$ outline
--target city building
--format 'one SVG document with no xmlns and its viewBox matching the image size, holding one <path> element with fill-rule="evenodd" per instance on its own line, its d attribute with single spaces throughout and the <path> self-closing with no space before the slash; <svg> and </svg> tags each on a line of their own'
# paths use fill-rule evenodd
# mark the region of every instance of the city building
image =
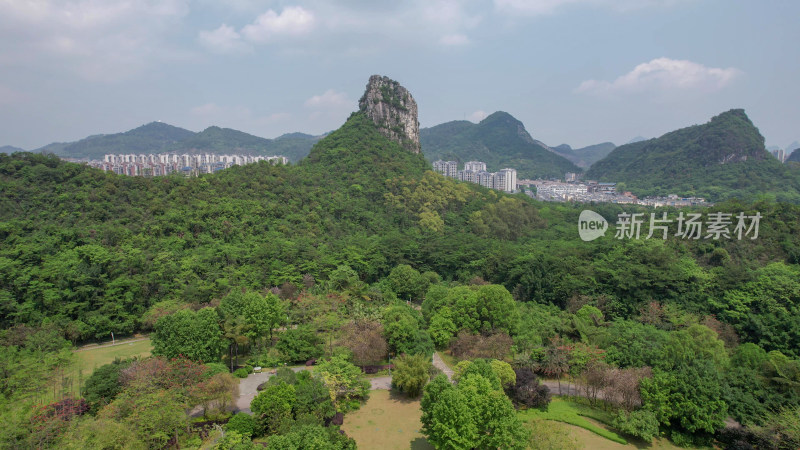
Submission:
<svg viewBox="0 0 800 450">
<path fill-rule="evenodd" d="M 487 171 L 486 163 L 478 161 L 467 161 L 464 166 L 464 170 L 475 172 Z"/>
<path fill-rule="evenodd" d="M 433 163 L 433 170 L 445 176 L 453 178 L 457 178 L 458 174 L 458 163 L 455 161 L 446 161 L 438 160 Z"/>
<path fill-rule="evenodd" d="M 91 161 L 89 165 L 107 171 L 132 176 L 163 176 L 175 172 L 183 173 L 188 176 L 211 173 L 236 165 L 242 165 L 266 161 L 272 163 L 288 164 L 288 158 L 281 156 L 220 155 L 212 154 L 199 154 L 195 155 L 183 154 L 105 154 L 102 161 Z"/>
</svg>

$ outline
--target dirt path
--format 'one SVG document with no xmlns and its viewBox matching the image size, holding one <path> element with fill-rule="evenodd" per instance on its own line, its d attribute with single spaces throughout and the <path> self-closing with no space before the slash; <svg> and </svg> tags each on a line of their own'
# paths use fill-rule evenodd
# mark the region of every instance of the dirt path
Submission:
<svg viewBox="0 0 800 450">
<path fill-rule="evenodd" d="M 452 369 L 446 364 L 436 351 L 433 355 L 433 365 L 444 373 L 452 383 L 452 378 L 454 373 Z"/>
</svg>

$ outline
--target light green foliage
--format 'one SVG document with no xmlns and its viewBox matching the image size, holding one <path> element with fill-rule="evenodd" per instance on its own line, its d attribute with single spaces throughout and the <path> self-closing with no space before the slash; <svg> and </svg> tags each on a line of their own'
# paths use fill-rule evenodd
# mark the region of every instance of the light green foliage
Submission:
<svg viewBox="0 0 800 450">
<path fill-rule="evenodd" d="M 347 411 L 350 407 L 350 402 L 354 400 L 361 400 L 366 398 L 369 392 L 370 384 L 364 377 L 360 369 L 341 356 L 334 356 L 318 362 L 315 373 L 327 388 L 331 399 L 338 411 Z"/>
<path fill-rule="evenodd" d="M 670 371 L 688 365 L 697 360 L 707 360 L 712 362 L 718 369 L 726 366 L 728 362 L 728 355 L 723 343 L 714 331 L 703 325 L 693 325 L 686 329 L 670 333 L 666 343 L 662 348 L 660 359 L 656 362 L 656 366 Z"/>
<path fill-rule="evenodd" d="M 513 385 L 516 381 L 516 374 L 510 364 L 504 361 L 496 360 L 491 360 L 490 364 L 493 371 L 499 379 L 501 384 L 504 389 L 506 389 Z"/>
<path fill-rule="evenodd" d="M 140 437 L 135 434 L 131 426 L 111 420 L 105 419 L 85 418 L 74 423 L 72 428 L 65 434 L 58 445 L 58 448 L 73 450 L 100 449 L 136 450 L 148 448 L 145 441 L 140 440 Z"/>
<path fill-rule="evenodd" d="M 401 264 L 392 269 L 387 279 L 390 287 L 396 293 L 399 298 L 406 300 L 416 300 L 420 298 L 428 288 L 429 280 L 422 276 L 417 270 L 406 264 Z"/>
<path fill-rule="evenodd" d="M 422 318 L 418 311 L 404 304 L 398 304 L 385 310 L 383 314 L 382 324 L 384 328 L 384 335 L 389 346 L 389 351 L 399 355 L 404 353 L 411 354 L 421 354 L 432 355 L 433 351 L 433 343 L 427 331 L 421 328 L 421 324 Z"/>
<path fill-rule="evenodd" d="M 421 394 L 423 388 L 430 378 L 430 372 L 432 365 L 430 359 L 425 355 L 420 354 L 416 355 L 405 355 L 405 354 L 393 360 L 394 368 L 392 371 L 392 384 L 399 388 L 410 397 L 416 397 Z"/>
<path fill-rule="evenodd" d="M 446 306 L 440 309 L 430 320 L 428 331 L 434 344 L 438 348 L 446 348 L 455 334 L 458 330 L 452 318 L 453 314 L 450 308 Z"/>
<path fill-rule="evenodd" d="M 153 345 L 153 354 L 173 358 L 181 356 L 194 361 L 218 362 L 225 346 L 222 336 L 222 331 L 217 321 L 217 313 L 211 308 L 204 308 L 199 311 L 181 310 L 171 315 L 163 317 L 156 323 L 154 332 L 151 337 Z"/>
<path fill-rule="evenodd" d="M 431 311 L 435 307 L 437 312 L 432 313 L 431 324 L 437 314 L 449 314 L 443 308 L 449 308 L 452 320 L 456 330 L 468 329 L 474 332 L 502 331 L 513 335 L 518 330 L 519 322 L 519 313 L 513 298 L 504 286 L 496 285 L 484 285 L 482 286 L 460 286 L 449 289 L 446 295 L 442 298 L 438 288 L 434 293 L 434 297 L 424 309 Z M 441 332 L 443 328 L 436 328 L 436 332 Z M 443 319 L 436 319 L 441 323 Z"/>
<path fill-rule="evenodd" d="M 262 447 L 253 443 L 248 435 L 242 433 L 234 429 L 226 430 L 225 434 L 213 447 L 214 450 L 252 450 Z"/>
<path fill-rule="evenodd" d="M 546 419 L 565 423 L 577 426 L 585 429 L 610 440 L 623 445 L 628 444 L 625 439 L 613 432 L 601 427 L 586 419 L 584 415 L 590 417 L 593 415 L 587 411 L 584 406 L 557 398 L 551 401 L 546 411 L 542 411 L 535 408 L 530 408 L 517 413 L 522 420 L 527 421 L 532 419 L 537 420 Z"/>
<path fill-rule="evenodd" d="M 101 410 L 97 418 L 101 420 L 111 420 L 125 424 L 134 431 L 138 440 L 152 447 L 163 447 L 174 436 L 180 433 L 185 429 L 188 422 L 185 412 L 186 406 L 173 391 L 159 391 L 142 393 L 138 392 L 134 393 L 127 391 L 121 394 L 110 404 Z"/>
<path fill-rule="evenodd" d="M 645 409 L 641 409 L 630 412 L 620 410 L 615 417 L 613 422 L 613 426 L 620 431 L 631 436 L 637 437 L 642 439 L 646 442 L 650 442 L 654 437 L 658 435 L 659 427 L 659 422 L 655 415 L 652 411 Z"/>
</svg>

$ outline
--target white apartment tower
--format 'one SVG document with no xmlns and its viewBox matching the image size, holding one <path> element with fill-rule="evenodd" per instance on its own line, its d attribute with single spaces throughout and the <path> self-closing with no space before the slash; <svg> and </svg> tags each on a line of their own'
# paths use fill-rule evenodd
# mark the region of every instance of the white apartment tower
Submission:
<svg viewBox="0 0 800 450">
<path fill-rule="evenodd" d="M 487 170 L 486 163 L 478 161 L 469 161 L 465 163 L 464 168 L 465 171 L 479 172 Z"/>
</svg>

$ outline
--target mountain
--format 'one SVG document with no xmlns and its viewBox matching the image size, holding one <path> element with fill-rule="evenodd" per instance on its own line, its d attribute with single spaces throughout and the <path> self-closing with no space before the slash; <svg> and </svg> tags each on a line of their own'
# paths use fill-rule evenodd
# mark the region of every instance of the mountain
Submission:
<svg viewBox="0 0 800 450">
<path fill-rule="evenodd" d="M 522 123 L 506 112 L 497 111 L 477 124 L 467 121 L 454 121 L 421 130 L 420 137 L 423 152 L 429 161 L 441 159 L 463 162 L 474 160 L 486 162 L 488 170 L 494 171 L 507 167 L 516 168 L 519 178 L 540 178 L 563 177 L 565 172 L 581 172 L 580 168 L 563 156 L 549 150 L 547 146 L 532 138 Z"/>
<path fill-rule="evenodd" d="M 674 131 L 657 138 L 620 146 L 603 159 L 597 162 L 588 170 L 584 178 L 624 183 L 626 188 L 639 195 L 661 195 L 672 194 L 701 196 L 713 200 L 732 198 L 757 198 L 768 194 L 787 201 L 800 201 L 800 178 L 798 174 L 790 171 L 768 153 L 764 145 L 764 139 L 742 109 L 734 109 L 714 117 L 706 124 L 692 126 Z"/>
<path fill-rule="evenodd" d="M 629 141 L 628 144 L 631 144 L 647 140 L 647 138 L 640 136 L 636 136 Z"/>
<path fill-rule="evenodd" d="M 556 147 L 550 147 L 551 150 L 571 161 L 578 166 L 585 169 L 589 167 L 595 162 L 603 158 L 616 148 L 616 145 L 610 142 L 604 142 L 604 143 L 592 145 L 577 149 L 572 149 L 568 144 L 563 144 Z"/>
<path fill-rule="evenodd" d="M 800 162 L 800 150 L 795 150 L 787 157 L 786 162 Z"/>
<path fill-rule="evenodd" d="M 6 145 L 0 147 L 0 153 L 4 153 L 11 154 L 17 152 L 22 152 L 26 151 L 24 149 L 8 145 Z"/>
<path fill-rule="evenodd" d="M 36 150 L 36 152 L 43 151 L 54 153 L 59 156 L 75 158 L 101 159 L 105 153 L 157 153 L 168 151 L 176 144 L 195 135 L 194 132 L 160 122 L 152 122 L 123 133 L 94 135 L 72 143 L 54 143 Z"/>
<path fill-rule="evenodd" d="M 123 133 L 93 135 L 75 142 L 60 142 L 49 144 L 33 151 L 38 152 L 52 153 L 62 157 L 85 159 L 102 159 L 103 155 L 109 153 L 160 153 L 165 152 L 188 153 L 206 152 L 221 153 L 248 153 L 266 155 L 280 155 L 285 156 L 294 163 L 306 156 L 311 148 L 322 136 L 313 136 L 301 133 L 286 134 L 274 139 L 263 138 L 232 129 L 212 126 L 198 133 L 160 122 L 153 122 Z"/>
</svg>

